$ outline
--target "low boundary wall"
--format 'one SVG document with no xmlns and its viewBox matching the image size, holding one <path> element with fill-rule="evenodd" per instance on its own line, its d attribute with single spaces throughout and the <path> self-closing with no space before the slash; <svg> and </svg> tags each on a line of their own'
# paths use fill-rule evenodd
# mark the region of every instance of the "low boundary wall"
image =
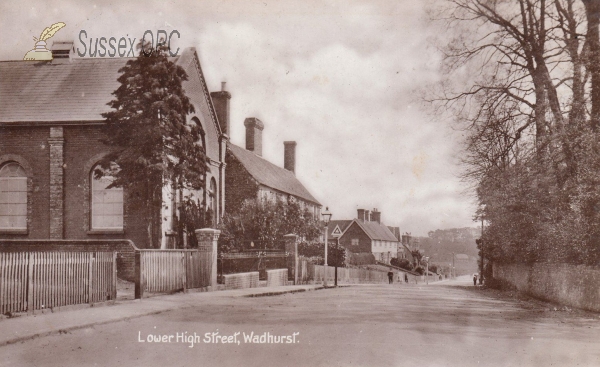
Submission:
<svg viewBox="0 0 600 367">
<path fill-rule="evenodd" d="M 282 286 L 287 285 L 288 275 L 288 269 L 286 268 L 284 269 L 278 269 L 266 270 L 267 278 L 267 285 L 268 287 L 273 286 Z"/>
<path fill-rule="evenodd" d="M 386 284 L 389 282 L 387 274 L 387 271 L 361 268 L 346 268 L 338 267 L 338 283 L 357 284 L 364 283 L 377 284 L 381 283 Z M 328 265 L 326 274 L 324 265 L 315 265 L 304 259 L 300 259 L 298 266 L 298 284 L 307 284 L 324 281 L 326 276 L 327 283 L 333 283 L 335 278 L 335 267 Z M 405 273 L 407 276 L 409 284 L 420 284 L 426 282 L 425 276 L 416 276 L 409 273 L 394 269 L 394 283 L 405 283 Z M 433 282 L 440 279 L 436 276 L 429 276 L 429 282 Z"/>
<path fill-rule="evenodd" d="M 234 289 L 254 288 L 259 286 L 259 273 L 257 270 L 256 272 L 252 272 L 231 274 L 223 275 L 223 280 L 226 290 Z"/>
<path fill-rule="evenodd" d="M 525 264 L 505 264 L 493 263 L 493 278 L 513 288 L 537 298 L 595 312 L 600 312 L 600 269 L 581 265 L 536 263 L 531 265 Z"/>
</svg>

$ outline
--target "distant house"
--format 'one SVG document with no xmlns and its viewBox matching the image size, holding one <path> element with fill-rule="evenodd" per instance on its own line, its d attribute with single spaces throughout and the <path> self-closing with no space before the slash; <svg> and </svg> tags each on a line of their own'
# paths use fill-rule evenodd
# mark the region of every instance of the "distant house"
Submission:
<svg viewBox="0 0 600 367">
<path fill-rule="evenodd" d="M 306 209 L 316 218 L 320 217 L 321 205 L 295 175 L 295 154 L 296 142 L 290 141 L 284 142 L 284 167 L 277 166 L 262 157 L 262 132 L 264 128 L 264 123 L 257 118 L 245 118 L 244 124 L 246 131 L 246 147 L 243 148 L 229 142 L 227 148 L 225 159 L 227 166 L 225 177 L 225 204 L 228 213 L 237 213 L 246 199 L 263 199 L 271 201 L 280 200 L 287 202 L 291 200 L 297 201 L 302 209 Z M 223 116 L 229 116 L 228 112 L 222 111 Z M 227 104 L 222 104 L 223 109 L 229 108 Z"/>
<path fill-rule="evenodd" d="M 107 188 L 110 178 L 96 179 L 92 173 L 100 159 L 112 149 L 101 142 L 104 119 L 101 114 L 111 109 L 106 104 L 114 98 L 111 93 L 119 87 L 119 71 L 130 58 L 72 58 L 72 45 L 59 44 L 53 48 L 54 60 L 46 62 L 2 61 L 0 67 L 0 239 L 130 239 L 139 247 L 166 247 L 166 234 L 173 230 L 173 218 L 177 213 L 177 195 L 172 195 L 168 186 L 163 192 L 161 243 L 147 243 L 147 226 L 141 209 L 128 205 L 128 193 L 119 188 Z M 189 78 L 182 84 L 196 111 L 186 118 L 202 127 L 202 144 L 210 161 L 204 188 L 197 193 L 197 200 L 213 211 L 215 224 L 223 211 L 226 136 L 221 130 L 213 104 L 207 88 L 197 53 L 194 48 L 186 48 L 180 55 L 170 59 L 185 70 Z"/>
<path fill-rule="evenodd" d="M 364 209 L 358 209 L 357 214 L 357 219 L 352 220 L 346 227 L 339 239 L 339 243 L 352 253 L 372 253 L 377 261 L 389 263 L 391 259 L 398 256 L 398 250 L 401 245 L 400 241 L 388 227 L 381 223 L 381 213 L 376 208 L 372 212 Z M 336 221 L 340 223 L 346 221 Z"/>
<path fill-rule="evenodd" d="M 469 260 L 469 256 L 466 254 L 456 254 L 455 256 L 455 260 L 458 261 L 467 261 Z"/>
</svg>

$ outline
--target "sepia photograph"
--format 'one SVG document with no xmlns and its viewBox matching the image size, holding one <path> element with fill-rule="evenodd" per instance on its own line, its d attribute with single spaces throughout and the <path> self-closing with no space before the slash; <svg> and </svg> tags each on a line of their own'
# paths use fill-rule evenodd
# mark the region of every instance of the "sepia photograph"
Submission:
<svg viewBox="0 0 600 367">
<path fill-rule="evenodd" d="M 0 2 L 0 367 L 35 366 L 462 366 L 600 366 L 600 0 L 25 0 Z"/>
</svg>

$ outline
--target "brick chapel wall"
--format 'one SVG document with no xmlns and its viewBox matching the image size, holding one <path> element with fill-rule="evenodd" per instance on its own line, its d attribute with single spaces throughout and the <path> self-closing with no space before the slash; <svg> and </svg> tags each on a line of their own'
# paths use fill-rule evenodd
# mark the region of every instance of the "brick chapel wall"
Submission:
<svg viewBox="0 0 600 367">
<path fill-rule="evenodd" d="M 91 232 L 90 215 L 90 174 L 93 167 L 103 155 L 109 152 L 109 148 L 100 141 L 103 136 L 100 125 L 92 126 L 72 126 L 64 128 L 64 153 L 66 166 L 64 170 L 65 198 L 64 212 L 65 216 L 65 238 L 72 239 L 119 239 L 126 238 L 132 240 L 139 248 L 147 248 L 147 229 L 144 211 L 127 204 L 127 193 L 124 194 L 125 206 L 124 231 L 120 233 L 97 233 Z"/>
<path fill-rule="evenodd" d="M 100 125 L 88 125 L 84 126 L 65 126 L 62 130 L 62 138 L 50 137 L 51 127 L 45 126 L 0 127 L 0 159 L 9 160 L 16 156 L 23 160 L 31 167 L 31 177 L 30 204 L 28 210 L 28 230 L 26 234 L 12 234 L 0 233 L 0 239 L 44 239 L 61 237 L 67 239 L 129 239 L 142 249 L 146 247 L 147 230 L 143 213 L 126 206 L 125 219 L 125 228 L 123 233 L 102 234 L 90 234 L 90 227 L 90 171 L 93 166 L 110 149 L 100 142 L 102 135 Z M 61 224 L 56 221 L 51 225 L 50 214 L 52 210 L 56 210 L 62 199 L 63 220 Z M 54 157 L 54 204 L 51 205 L 51 174 L 51 156 Z M 62 139 L 62 157 L 58 156 L 55 151 L 51 155 L 50 142 L 54 143 L 54 150 L 58 149 L 55 142 Z M 58 161 L 62 161 L 62 190 L 55 188 L 60 180 Z M 51 227 L 56 229 L 51 233 Z"/>
<path fill-rule="evenodd" d="M 28 208 L 28 233 L 13 235 L 0 233 L 0 238 L 50 238 L 50 220 L 49 207 L 50 193 L 49 189 L 50 179 L 49 143 L 50 131 L 49 127 L 0 127 L 0 159 L 4 161 L 3 157 L 12 160 L 11 156 L 20 156 L 30 167 L 32 172 L 30 196 L 31 204 Z"/>
<path fill-rule="evenodd" d="M 371 244 L 371 240 L 360 227 L 356 222 L 353 222 L 343 235 L 340 238 L 338 242 L 350 251 L 354 253 L 372 253 Z M 353 246 L 352 244 L 352 238 L 359 238 L 359 246 Z"/>
</svg>

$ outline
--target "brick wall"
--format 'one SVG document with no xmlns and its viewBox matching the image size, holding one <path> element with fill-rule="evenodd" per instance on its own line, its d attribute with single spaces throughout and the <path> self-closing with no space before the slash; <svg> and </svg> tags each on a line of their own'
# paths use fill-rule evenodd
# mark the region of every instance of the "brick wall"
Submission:
<svg viewBox="0 0 600 367">
<path fill-rule="evenodd" d="M 356 222 L 353 222 L 343 235 L 340 238 L 338 242 L 350 251 L 354 253 L 372 253 L 371 240 L 360 227 Z M 355 238 L 359 239 L 359 245 L 354 247 L 351 240 Z"/>
<path fill-rule="evenodd" d="M 137 249 L 133 242 L 126 240 L 20 240 L 0 239 L 0 252 L 31 252 L 50 251 L 73 252 L 117 251 L 117 273 L 118 277 L 132 282 L 135 281 L 135 250 Z"/>
<path fill-rule="evenodd" d="M 48 141 L 49 146 L 50 170 L 49 206 L 50 214 L 50 238 L 58 239 L 62 239 L 64 235 L 64 216 L 63 212 L 64 206 L 64 184 L 63 180 L 64 172 L 64 140 L 62 127 L 50 127 L 50 137 Z"/>
<path fill-rule="evenodd" d="M 1 164 L 16 157 L 25 162 L 18 162 L 22 165 L 29 165 L 32 174 L 30 178 L 31 186 L 28 198 L 31 202 L 28 208 L 28 230 L 26 234 L 19 234 L 13 235 L 0 232 L 0 238 L 49 238 L 50 234 L 49 218 L 50 214 L 49 209 L 49 189 L 50 177 L 49 146 L 48 142 L 50 131 L 48 127 L 13 127 L 9 128 L 0 128 L 0 152 Z"/>
<path fill-rule="evenodd" d="M 253 288 L 258 287 L 259 283 L 259 272 L 250 272 L 246 273 L 242 273 L 223 275 L 224 284 L 226 289 L 234 289 Z"/>
<path fill-rule="evenodd" d="M 227 168 L 225 172 L 225 205 L 227 213 L 234 213 L 238 212 L 242 205 L 245 199 L 257 199 L 258 191 L 258 184 L 246 170 L 240 162 L 236 159 L 234 155 L 227 151 L 226 156 L 226 160 Z"/>
<path fill-rule="evenodd" d="M 493 263 L 493 277 L 514 288 L 537 298 L 591 311 L 600 312 L 600 269 L 581 265 L 535 263 L 531 265 L 523 264 L 503 264 Z"/>
<path fill-rule="evenodd" d="M 110 149 L 101 142 L 102 136 L 101 125 L 78 125 L 61 127 L 28 126 L 0 128 L 0 164 L 6 161 L 17 160 L 25 169 L 30 171 L 28 202 L 28 228 L 27 233 L 18 234 L 0 233 L 0 239 L 46 239 L 50 238 L 85 239 L 129 239 L 143 248 L 147 247 L 147 227 L 143 211 L 132 207 L 126 204 L 125 210 L 124 231 L 110 232 L 98 232 L 90 231 L 90 172 L 93 167 Z"/>
<path fill-rule="evenodd" d="M 288 275 L 288 269 L 274 269 L 270 270 L 266 270 L 267 276 L 267 285 L 268 287 L 273 286 L 280 286 L 287 285 Z"/>
</svg>

